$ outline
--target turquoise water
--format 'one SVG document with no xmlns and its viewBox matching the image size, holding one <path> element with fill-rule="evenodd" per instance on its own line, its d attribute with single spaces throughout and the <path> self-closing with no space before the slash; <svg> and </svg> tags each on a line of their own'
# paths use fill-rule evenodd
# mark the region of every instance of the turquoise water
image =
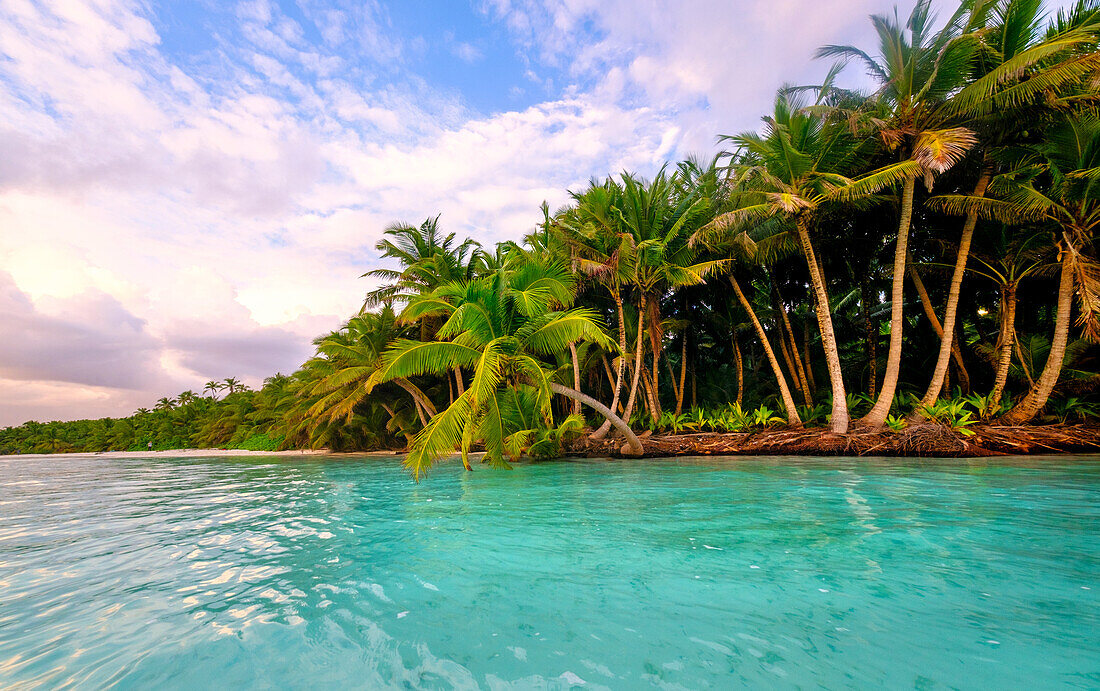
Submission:
<svg viewBox="0 0 1100 691">
<path fill-rule="evenodd" d="M 862 459 L 777 459 L 560 462 L 522 465 L 509 472 L 440 467 L 417 487 L 388 458 L 172 459 L 0 458 L 0 687 L 99 688 L 293 687 L 522 688 L 878 687 L 907 688 L 1100 687 L 1100 458 L 981 461 L 877 461 Z"/>
</svg>

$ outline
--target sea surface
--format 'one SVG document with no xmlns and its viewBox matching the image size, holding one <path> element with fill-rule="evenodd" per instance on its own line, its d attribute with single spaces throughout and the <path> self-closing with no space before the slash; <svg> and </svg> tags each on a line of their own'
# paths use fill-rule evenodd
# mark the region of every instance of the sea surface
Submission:
<svg viewBox="0 0 1100 691">
<path fill-rule="evenodd" d="M 775 458 L 549 462 L 465 473 L 457 463 L 444 464 L 416 485 L 391 457 L 141 459 L 0 457 L 0 688 L 15 688 L 687 688 L 1100 688 L 1100 457 L 957 460 Z"/>
</svg>

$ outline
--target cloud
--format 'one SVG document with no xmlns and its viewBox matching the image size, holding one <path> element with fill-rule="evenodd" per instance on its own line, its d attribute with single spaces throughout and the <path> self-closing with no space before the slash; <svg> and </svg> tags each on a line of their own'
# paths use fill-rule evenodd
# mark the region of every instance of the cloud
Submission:
<svg viewBox="0 0 1100 691">
<path fill-rule="evenodd" d="M 453 46 L 452 53 L 462 61 L 471 64 L 480 61 L 484 56 L 482 51 L 469 43 L 459 42 Z"/>
<path fill-rule="evenodd" d="M 0 340 L 0 377 L 17 380 L 44 380 L 118 389 L 144 390 L 164 383 L 166 378 L 159 365 L 160 343 L 147 332 L 145 322 L 128 311 L 115 298 L 98 291 L 89 291 L 62 301 L 54 306 L 55 316 L 40 311 L 16 286 L 9 273 L 0 272 L 0 322 L 5 326 Z"/>
</svg>

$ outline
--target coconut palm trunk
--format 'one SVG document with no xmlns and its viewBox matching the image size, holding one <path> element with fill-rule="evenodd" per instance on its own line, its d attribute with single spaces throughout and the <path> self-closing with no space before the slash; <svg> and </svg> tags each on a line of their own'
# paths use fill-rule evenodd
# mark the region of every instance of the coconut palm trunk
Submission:
<svg viewBox="0 0 1100 691">
<path fill-rule="evenodd" d="M 625 455 L 641 456 L 645 451 L 640 440 L 622 419 L 601 403 L 587 395 L 554 382 L 549 382 L 550 389 L 554 392 L 589 406 L 600 414 L 626 438 L 626 443 L 619 452 Z"/>
<path fill-rule="evenodd" d="M 895 250 L 891 299 L 891 328 L 887 359 L 883 382 L 874 406 L 859 422 L 877 430 L 883 426 L 890 411 L 900 374 L 900 369 L 904 319 L 903 314 L 904 286 L 907 258 L 907 244 L 913 208 L 916 178 L 911 176 L 904 184 L 901 201 L 901 210 Z"/>
<path fill-rule="evenodd" d="M 1001 419 L 1008 424 L 1021 424 L 1032 420 L 1045 405 L 1059 378 L 1065 356 L 1070 324 L 1074 289 L 1073 254 L 1071 248 L 1063 247 L 1061 262 L 1061 268 L 1054 336 L 1045 366 L 1039 378 L 1024 399 L 1023 399 Z"/>
<path fill-rule="evenodd" d="M 646 297 L 643 292 L 640 299 L 640 306 L 638 312 L 638 321 L 632 383 L 624 415 L 624 419 L 629 423 L 632 416 L 639 386 L 640 377 L 644 364 L 642 359 L 644 346 L 643 339 L 646 304 Z"/>
<path fill-rule="evenodd" d="M 433 417 L 437 414 L 437 410 L 425 394 L 415 385 L 405 378 L 395 378 L 393 382 L 406 391 L 412 396 L 422 423 L 426 425 L 427 421 L 424 416 L 424 412 L 427 412 L 428 416 Z"/>
<path fill-rule="evenodd" d="M 646 407 L 655 422 L 657 418 L 652 411 L 656 409 L 654 389 L 651 372 L 647 366 L 642 372 L 641 386 L 645 399 Z"/>
<path fill-rule="evenodd" d="M 652 387 L 650 399 L 650 410 L 652 419 L 656 422 L 662 413 L 659 398 L 659 363 L 662 351 L 662 317 L 660 309 L 660 297 L 655 297 L 649 301 L 650 315 L 649 337 L 652 360 L 651 375 Z"/>
<path fill-rule="evenodd" d="M 779 348 L 785 362 L 792 381 L 796 390 L 802 395 L 804 402 L 808 400 L 808 395 L 803 383 L 800 378 L 792 357 L 790 345 L 781 327 L 778 331 L 779 343 Z"/>
<path fill-rule="evenodd" d="M 817 314 L 830 380 L 833 399 L 832 405 L 831 432 L 842 434 L 848 432 L 849 418 L 843 376 L 831 316 L 831 311 L 823 277 L 805 222 L 801 220 L 797 224 L 797 230 L 809 271 L 816 299 Z"/>
<path fill-rule="evenodd" d="M 686 329 L 682 332 L 681 363 L 679 381 L 679 385 L 676 392 L 676 402 L 675 415 L 680 415 L 682 411 L 686 379 L 687 367 L 687 358 L 688 350 L 687 345 L 688 333 Z"/>
<path fill-rule="evenodd" d="M 990 395 L 991 401 L 1000 402 L 1006 384 L 1014 348 L 1015 336 L 1016 284 L 1009 284 L 1002 287 L 1001 297 L 1000 331 L 997 345 L 998 357 L 994 380 L 994 385 Z"/>
<path fill-rule="evenodd" d="M 615 289 L 612 293 L 615 302 L 618 321 L 618 331 L 620 352 L 616 369 L 617 371 L 610 409 L 614 411 L 620 409 L 620 399 L 622 388 L 626 357 L 626 344 L 625 323 L 623 302 L 619 291 Z M 609 420 L 604 423 L 591 435 L 591 439 L 601 439 L 605 437 L 611 428 L 611 424 Z"/>
<path fill-rule="evenodd" d="M 930 384 L 920 403 L 921 406 L 930 406 L 936 401 L 942 389 L 955 342 L 954 333 L 961 286 L 977 221 L 977 212 L 971 211 L 966 217 L 960 239 L 956 261 L 949 290 L 943 325 L 943 333 L 936 364 Z M 973 197 L 983 197 L 992 175 L 992 163 L 986 158 L 973 193 Z M 968 377 L 963 379 L 964 368 L 960 365 L 960 378 L 964 389 L 968 388 Z"/>
<path fill-rule="evenodd" d="M 732 335 L 732 343 L 734 354 L 735 364 L 737 376 L 737 384 L 736 403 L 739 408 L 742 404 L 744 383 L 743 379 L 744 375 L 743 370 L 743 360 L 741 351 L 737 337 L 736 325 L 735 324 Z"/>
<path fill-rule="evenodd" d="M 809 324 L 807 320 L 803 318 L 802 323 L 802 351 L 804 364 L 808 383 L 812 392 L 816 392 L 816 383 L 813 376 L 812 363 L 810 356 L 810 339 Z"/>
<path fill-rule="evenodd" d="M 796 371 L 799 383 L 799 387 L 802 391 L 806 407 L 812 407 L 812 398 L 809 384 L 804 366 L 798 350 L 797 345 L 786 308 L 782 300 L 778 300 L 778 307 L 791 355 Z"/>
<path fill-rule="evenodd" d="M 580 372 L 579 361 L 575 343 L 570 343 L 569 348 L 572 362 L 573 376 L 573 388 L 579 392 L 581 388 L 580 381 Z M 581 401 L 573 398 L 573 403 L 572 414 L 580 414 L 581 410 Z"/>
<path fill-rule="evenodd" d="M 764 329 L 751 305 L 745 296 L 734 276 L 729 274 L 728 279 L 740 303 L 747 313 L 761 341 L 779 388 L 782 402 L 787 414 L 789 425 L 801 425 L 801 420 L 797 412 L 794 401 L 784 375 Z M 739 384 L 739 395 L 741 389 Z"/>
<path fill-rule="evenodd" d="M 944 330 L 937 316 L 926 288 L 919 274 L 915 268 L 911 257 L 909 257 L 907 271 L 916 289 L 926 316 L 933 329 L 943 344 Z M 969 375 L 963 363 L 961 351 L 958 346 L 957 341 L 952 341 L 950 352 L 960 381 L 960 385 L 964 392 L 969 392 Z M 947 379 L 947 374 L 945 370 L 944 383 Z M 941 384 L 941 389 L 945 387 Z"/>
</svg>

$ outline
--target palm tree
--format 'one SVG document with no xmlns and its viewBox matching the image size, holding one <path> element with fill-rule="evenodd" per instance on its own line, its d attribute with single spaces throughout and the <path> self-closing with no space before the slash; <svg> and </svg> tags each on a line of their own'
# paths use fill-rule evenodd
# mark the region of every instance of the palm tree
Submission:
<svg viewBox="0 0 1100 691">
<path fill-rule="evenodd" d="M 761 343 L 779 390 L 780 396 L 789 424 L 798 426 L 802 422 L 786 379 L 767 334 L 752 304 L 745 294 L 737 277 L 739 265 L 747 265 L 758 260 L 758 243 L 745 231 L 731 232 L 716 232 L 717 224 L 712 222 L 694 233 L 689 242 L 704 246 L 728 258 L 726 277 L 741 307 L 747 315 Z M 727 208 L 729 187 L 725 184 L 711 187 L 707 198 L 713 214 Z M 736 326 L 731 319 L 736 366 L 738 374 L 737 399 L 739 404 L 743 395 L 742 364 L 740 360 L 740 349 L 736 341 Z"/>
<path fill-rule="evenodd" d="M 204 385 L 203 392 L 205 393 L 209 391 L 210 392 L 210 396 L 216 398 L 216 393 L 224 388 L 224 384 L 218 381 L 210 380 Z"/>
<path fill-rule="evenodd" d="M 845 201 L 850 203 L 867 199 L 884 186 L 894 181 L 900 173 L 894 168 L 878 171 L 854 181 L 845 175 L 866 151 L 868 144 L 850 136 L 847 124 L 802 106 L 790 90 L 783 90 L 777 96 L 773 115 L 765 119 L 764 134 L 752 132 L 720 138 L 735 145 L 735 151 L 730 153 L 733 191 L 731 202 L 733 209 L 717 216 L 698 234 L 701 241 L 750 227 L 764 227 L 774 234 L 787 233 L 793 228 L 806 263 L 816 302 L 816 312 L 832 388 L 831 431 L 841 433 L 847 432 L 849 419 L 845 389 L 825 277 L 810 234 L 818 213 L 831 202 Z"/>
<path fill-rule="evenodd" d="M 1018 287 L 1022 281 L 1050 265 L 1045 260 L 1043 250 L 1051 244 L 1049 232 L 1042 231 L 1018 234 L 1011 233 L 1008 226 L 1002 224 L 992 238 L 988 252 L 977 251 L 972 255 L 977 265 L 968 267 L 968 271 L 993 281 L 998 288 L 999 298 L 999 323 L 998 336 L 994 349 L 995 374 L 990 400 L 997 402 L 1001 400 L 1007 380 L 1013 353 L 1017 346 L 1015 329 Z"/>
<path fill-rule="evenodd" d="M 1005 222 L 1044 221 L 1058 228 L 1055 244 L 1059 257 L 1060 272 L 1054 335 L 1048 357 L 1042 373 L 1029 392 L 1003 419 L 1016 425 L 1031 420 L 1045 405 L 1059 377 L 1066 352 L 1075 287 L 1080 297 L 1081 314 L 1077 321 L 1087 338 L 1095 342 L 1100 340 L 1100 268 L 1094 256 L 1093 239 L 1100 222 L 1100 116 L 1086 112 L 1065 119 L 1045 132 L 1045 138 L 1036 144 L 1022 148 L 1023 154 L 1011 171 L 1000 175 L 991 182 L 988 196 L 943 195 L 937 206 L 948 213 L 973 213 Z"/>
<path fill-rule="evenodd" d="M 709 273 L 724 266 L 725 260 L 696 261 L 695 252 L 687 240 L 705 219 L 706 201 L 693 192 L 686 194 L 679 193 L 680 184 L 662 170 L 648 183 L 629 174 L 622 174 L 622 202 L 620 210 L 624 230 L 629 233 L 633 256 L 629 264 L 630 282 L 639 298 L 639 339 L 636 345 L 634 378 L 626 407 L 626 418 L 630 418 L 644 362 L 644 349 L 640 334 L 646 331 L 647 321 L 650 350 L 653 358 L 650 376 L 652 388 L 647 387 L 651 417 L 655 420 L 660 417 L 660 405 L 657 395 L 659 380 L 659 362 L 662 351 L 662 327 L 661 298 L 683 287 L 702 284 Z"/>
<path fill-rule="evenodd" d="M 1091 12 L 1084 9 L 1058 16 L 1041 38 L 1043 17 L 1041 3 L 1035 0 L 1009 0 L 990 5 L 992 23 L 982 32 L 983 46 L 977 55 L 973 80 L 949 101 L 947 109 L 971 114 L 970 126 L 982 135 L 982 150 L 980 171 L 971 197 L 983 197 L 995 170 L 989 149 L 1014 143 L 1029 123 L 1034 123 L 1042 110 L 1049 110 L 1050 96 L 1061 86 L 1074 83 L 1089 70 L 1100 66 L 1100 57 L 1093 50 L 1078 54 L 1080 48 L 1093 44 L 1100 25 L 1100 13 L 1094 7 Z M 945 311 L 941 344 L 932 378 L 920 405 L 928 406 L 934 403 L 943 386 L 950 357 L 958 352 L 954 342 L 954 331 L 961 286 L 978 215 L 971 211 L 966 216 L 959 243 Z"/>
<path fill-rule="evenodd" d="M 238 379 L 231 377 L 225 379 L 221 388 L 228 390 L 230 395 L 238 391 L 243 389 L 243 384 Z"/>
<path fill-rule="evenodd" d="M 154 407 L 154 410 L 163 411 L 168 411 L 174 409 L 176 406 L 176 402 L 174 399 L 167 397 L 163 397 L 158 400 Z"/>
<path fill-rule="evenodd" d="M 622 453 L 641 454 L 644 447 L 624 421 L 596 400 L 552 380 L 541 358 L 566 351 L 570 343 L 585 341 L 612 347 L 593 310 L 583 308 L 559 310 L 573 301 L 574 281 L 563 266 L 529 263 L 514 269 L 502 269 L 490 276 L 464 284 L 451 283 L 409 301 L 402 318 L 411 319 L 431 315 L 447 318 L 435 336 L 440 340 L 429 342 L 400 339 L 384 353 L 382 367 L 372 379 L 377 383 L 429 373 L 439 373 L 460 365 L 474 370 L 469 388 L 416 435 L 405 462 L 416 478 L 447 453 L 460 446 L 465 467 L 470 467 L 465 455 L 470 445 L 479 438 L 484 443 L 489 463 L 503 466 L 505 450 L 514 443 L 513 435 L 530 432 L 537 423 L 550 424 L 551 392 L 579 400 L 604 416 L 628 439 Z M 510 397 L 527 427 L 510 431 L 504 411 Z M 530 387 L 535 409 L 527 413 L 516 391 L 521 387 Z"/>
<path fill-rule="evenodd" d="M 623 289 L 629 282 L 635 258 L 633 236 L 621 227 L 620 212 L 622 188 L 611 178 L 599 184 L 593 182 L 585 192 L 571 194 L 575 205 L 558 214 L 553 227 L 561 236 L 569 249 L 569 262 L 581 277 L 591 277 L 608 292 L 615 306 L 619 356 L 615 359 L 616 371 L 610 410 L 618 410 L 626 362 L 627 344 Z M 611 430 L 609 420 L 592 434 L 592 439 L 601 439 Z"/>
<path fill-rule="evenodd" d="M 877 429 L 884 424 L 893 401 L 900 372 L 902 346 L 904 283 L 916 179 L 923 176 L 926 186 L 931 186 L 934 176 L 943 173 L 957 163 L 976 142 L 976 135 L 967 128 L 953 125 L 958 116 L 945 108 L 944 103 L 963 83 L 979 45 L 976 35 L 967 31 L 981 19 L 981 12 L 971 13 L 971 4 L 964 3 L 941 30 L 932 31 L 931 0 L 918 0 L 904 26 L 896 16 L 872 15 L 871 20 L 880 40 L 880 54 L 877 59 L 855 46 L 827 45 L 818 50 L 817 56 L 860 60 L 881 86 L 872 105 L 881 112 L 871 115 L 879 136 L 888 149 L 897 152 L 900 163 L 888 169 L 903 183 L 895 251 L 891 300 L 891 327 L 887 362 L 883 383 L 874 406 L 861 422 Z"/>
<path fill-rule="evenodd" d="M 387 304 L 377 312 L 362 312 L 347 322 L 343 328 L 316 340 L 319 355 L 329 359 L 332 370 L 320 377 L 305 393 L 318 396 L 308 412 L 310 417 L 331 420 L 343 419 L 349 421 L 358 405 L 375 393 L 371 378 L 380 368 L 382 353 L 396 337 L 406 335 L 399 326 L 391 304 Z M 406 378 L 398 377 L 392 381 L 409 395 L 422 424 L 426 425 L 429 418 L 437 414 L 436 407 L 422 390 Z"/>
<path fill-rule="evenodd" d="M 384 237 L 375 245 L 382 258 L 396 260 L 401 266 L 400 270 L 376 269 L 366 272 L 362 276 L 385 280 L 389 283 L 367 293 L 364 308 L 396 300 L 402 301 L 448 282 L 471 279 L 480 259 L 480 244 L 470 238 L 456 244 L 456 233 L 443 234 L 439 227 L 439 216 L 432 218 L 427 218 L 418 228 L 406 223 L 393 223 L 383 231 Z"/>
</svg>

